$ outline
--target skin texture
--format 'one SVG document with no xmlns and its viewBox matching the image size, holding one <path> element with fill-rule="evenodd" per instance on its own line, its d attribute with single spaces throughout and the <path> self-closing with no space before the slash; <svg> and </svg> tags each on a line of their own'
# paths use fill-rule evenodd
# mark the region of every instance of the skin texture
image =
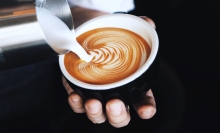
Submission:
<svg viewBox="0 0 220 133">
<path fill-rule="evenodd" d="M 112 99 L 107 102 L 105 106 L 101 104 L 101 102 L 96 99 L 86 99 L 84 102 L 83 100 L 78 94 L 74 92 L 74 88 L 71 88 L 67 82 L 66 81 L 64 77 L 62 77 L 63 84 L 69 96 L 68 97 L 68 101 L 70 106 L 74 112 L 79 113 L 86 113 L 88 118 L 94 123 L 97 124 L 102 123 L 108 120 L 111 125 L 117 128 L 119 128 L 127 125 L 129 122 L 131 118 L 131 117 L 128 110 L 127 112 L 126 105 L 119 99 Z M 137 113 L 141 119 L 149 119 L 151 118 L 155 115 L 156 111 L 156 105 L 152 90 L 150 90 L 146 93 L 145 97 L 138 102 L 134 104 L 133 105 Z M 71 9 L 74 21 L 74 25 L 75 29 L 77 27 L 88 20 L 101 15 L 108 14 L 108 13 L 88 9 L 80 7 L 75 7 Z M 153 20 L 145 16 L 140 16 L 140 17 L 148 22 L 155 28 L 156 28 L 155 24 Z M 102 109 L 103 106 L 107 109 L 105 113 Z"/>
</svg>

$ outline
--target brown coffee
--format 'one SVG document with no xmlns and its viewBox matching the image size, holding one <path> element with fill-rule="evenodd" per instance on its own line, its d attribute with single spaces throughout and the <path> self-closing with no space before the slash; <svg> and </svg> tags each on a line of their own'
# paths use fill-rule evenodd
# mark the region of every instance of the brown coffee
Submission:
<svg viewBox="0 0 220 133">
<path fill-rule="evenodd" d="M 64 64 L 68 72 L 75 78 L 79 80 L 87 83 L 96 84 L 104 84 L 116 82 L 121 80 L 131 75 L 139 69 L 146 61 L 150 54 L 150 48 L 147 42 L 139 35 L 131 31 L 125 29 L 117 28 L 105 27 L 107 28 L 100 28 L 88 31 L 84 33 L 77 37 L 77 40 L 88 53 L 94 55 L 94 56 L 91 62 L 86 62 L 82 60 L 74 53 L 70 52 L 66 54 L 64 60 Z"/>
</svg>

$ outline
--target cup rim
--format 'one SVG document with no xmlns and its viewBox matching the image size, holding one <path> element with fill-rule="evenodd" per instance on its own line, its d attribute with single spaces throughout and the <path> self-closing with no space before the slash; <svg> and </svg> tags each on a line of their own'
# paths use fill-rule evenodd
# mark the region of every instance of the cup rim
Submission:
<svg viewBox="0 0 220 133">
<path fill-rule="evenodd" d="M 129 17 L 132 19 L 137 19 L 139 22 L 148 27 L 151 32 L 152 36 L 152 40 L 154 40 L 154 44 L 155 45 L 151 46 L 151 52 L 147 60 L 136 72 L 122 80 L 116 82 L 105 84 L 91 84 L 83 82 L 71 76 L 67 71 L 63 62 L 64 62 L 64 60 L 65 54 L 61 55 L 59 55 L 59 62 L 60 68 L 64 76 L 72 83 L 79 87 L 91 90 L 105 90 L 114 88 L 119 87 L 131 82 L 143 74 L 151 65 L 154 61 L 157 55 L 159 47 L 159 41 L 157 33 L 155 29 L 147 22 L 141 18 L 133 15 L 127 14 L 109 14 L 107 15 L 103 15 L 92 19 L 86 22 L 80 26 L 75 30 L 77 33 L 78 29 L 79 29 L 85 25 L 94 21 L 96 21 L 99 19 L 104 19 L 108 17 Z"/>
</svg>

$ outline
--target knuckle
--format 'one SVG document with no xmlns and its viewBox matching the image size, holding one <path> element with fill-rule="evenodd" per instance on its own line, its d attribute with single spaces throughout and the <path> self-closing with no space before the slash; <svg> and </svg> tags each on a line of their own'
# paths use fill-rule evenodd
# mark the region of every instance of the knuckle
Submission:
<svg viewBox="0 0 220 133">
<path fill-rule="evenodd" d="M 155 108 L 151 106 L 150 107 L 144 108 L 139 110 L 138 113 L 139 117 L 143 119 L 148 119 L 152 118 L 155 114 L 156 112 L 156 108 Z"/>
<path fill-rule="evenodd" d="M 130 121 L 130 115 L 129 117 L 125 117 L 127 118 L 121 121 L 112 121 L 110 122 L 112 126 L 117 127 L 115 128 L 120 128 L 128 125 Z"/>
<path fill-rule="evenodd" d="M 104 116 L 100 115 L 98 116 L 92 116 L 94 117 L 88 116 L 88 118 L 95 124 L 100 124 L 105 122 L 106 120 L 106 118 Z"/>
<path fill-rule="evenodd" d="M 72 110 L 76 113 L 85 113 L 85 110 L 82 108 L 72 108 Z"/>
</svg>

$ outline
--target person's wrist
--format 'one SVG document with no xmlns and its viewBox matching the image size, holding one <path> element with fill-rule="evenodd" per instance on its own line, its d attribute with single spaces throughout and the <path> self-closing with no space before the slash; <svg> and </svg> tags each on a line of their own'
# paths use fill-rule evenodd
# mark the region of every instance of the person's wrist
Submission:
<svg viewBox="0 0 220 133">
<path fill-rule="evenodd" d="M 76 28 L 85 22 L 91 19 L 102 15 L 109 14 L 109 13 L 96 10 L 94 10 L 86 8 L 75 6 L 70 8 L 72 9 L 71 10 L 73 18 L 74 24 L 74 28 Z"/>
</svg>

